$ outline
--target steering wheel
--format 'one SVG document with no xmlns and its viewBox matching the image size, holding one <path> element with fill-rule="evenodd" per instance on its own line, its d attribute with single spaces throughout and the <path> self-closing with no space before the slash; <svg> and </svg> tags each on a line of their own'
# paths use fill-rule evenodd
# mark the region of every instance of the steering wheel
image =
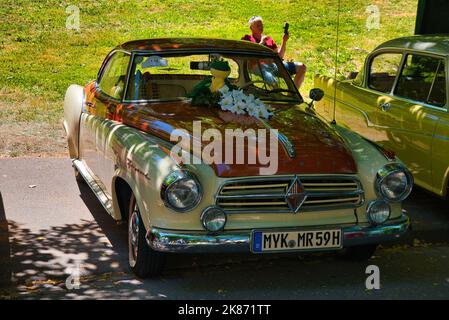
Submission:
<svg viewBox="0 0 449 320">
<path fill-rule="evenodd" d="M 239 87 L 242 89 L 243 89 L 247 87 L 252 84 L 258 83 L 262 83 L 265 84 L 267 83 L 262 80 L 253 80 L 255 81 L 250 81 L 246 83 Z"/>
</svg>

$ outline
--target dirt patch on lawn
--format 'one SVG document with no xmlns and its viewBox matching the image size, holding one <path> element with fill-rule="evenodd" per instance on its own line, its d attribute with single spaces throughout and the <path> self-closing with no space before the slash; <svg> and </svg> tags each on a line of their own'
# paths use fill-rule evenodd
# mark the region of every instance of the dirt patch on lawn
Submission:
<svg viewBox="0 0 449 320">
<path fill-rule="evenodd" d="M 62 126 L 54 126 L 46 122 L 36 122 L 0 123 L 0 158 L 19 157 L 68 157 L 68 151 L 65 133 Z"/>
</svg>

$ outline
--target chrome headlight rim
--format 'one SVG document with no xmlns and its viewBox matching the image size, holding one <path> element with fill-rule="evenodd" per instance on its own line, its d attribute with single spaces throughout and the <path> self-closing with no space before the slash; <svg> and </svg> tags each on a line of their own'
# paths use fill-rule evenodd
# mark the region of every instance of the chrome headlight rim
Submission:
<svg viewBox="0 0 449 320">
<path fill-rule="evenodd" d="M 225 227 L 227 223 L 227 218 L 228 218 L 226 213 L 221 207 L 214 205 L 210 206 L 209 206 L 202 211 L 200 218 L 201 223 L 204 229 L 209 232 L 214 233 L 218 233 L 224 230 Z M 224 222 L 220 229 L 216 230 L 211 230 L 207 228 L 207 226 L 205 222 L 205 215 L 212 210 L 218 210 L 222 212 L 224 218 Z"/>
<path fill-rule="evenodd" d="M 408 169 L 403 165 L 399 163 L 391 163 L 382 167 L 377 173 L 375 183 L 375 189 L 378 196 L 382 199 L 388 202 L 394 203 L 398 203 L 403 201 L 409 196 L 413 189 L 414 179 L 412 175 Z M 382 184 L 387 177 L 396 173 L 404 173 L 406 177 L 408 183 L 406 188 L 404 192 L 396 199 L 389 198 L 388 196 L 383 193 L 381 188 Z"/>
<path fill-rule="evenodd" d="M 160 196 L 163 201 L 165 206 L 175 211 L 180 213 L 190 211 L 198 206 L 202 199 L 203 191 L 198 179 L 193 173 L 187 170 L 176 170 L 173 171 L 165 177 L 161 186 Z M 187 207 L 181 208 L 172 205 L 168 199 L 167 195 L 171 188 L 177 183 L 178 183 L 184 180 L 193 180 L 198 188 L 198 196 L 194 203 Z"/>
<path fill-rule="evenodd" d="M 368 220 L 371 225 L 378 226 L 383 224 L 389 220 L 391 216 L 391 207 L 389 202 L 383 199 L 376 199 L 378 200 L 371 201 L 368 205 L 366 211 Z M 387 206 L 388 208 L 388 215 L 386 219 L 382 222 L 377 222 L 372 219 L 371 214 L 372 207 L 377 204 L 378 204 L 381 203 Z"/>
</svg>

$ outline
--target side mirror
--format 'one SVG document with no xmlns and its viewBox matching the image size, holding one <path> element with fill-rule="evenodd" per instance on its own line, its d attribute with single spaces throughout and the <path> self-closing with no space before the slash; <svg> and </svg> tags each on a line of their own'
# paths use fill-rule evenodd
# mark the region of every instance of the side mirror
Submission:
<svg viewBox="0 0 449 320">
<path fill-rule="evenodd" d="M 320 101 L 324 96 L 324 91 L 318 88 L 313 88 L 315 89 L 311 89 L 309 95 L 310 99 L 312 99 L 314 101 Z"/>
<path fill-rule="evenodd" d="M 358 77 L 359 72 L 350 72 L 347 77 L 346 80 L 352 80 L 356 79 L 357 75 Z"/>
</svg>

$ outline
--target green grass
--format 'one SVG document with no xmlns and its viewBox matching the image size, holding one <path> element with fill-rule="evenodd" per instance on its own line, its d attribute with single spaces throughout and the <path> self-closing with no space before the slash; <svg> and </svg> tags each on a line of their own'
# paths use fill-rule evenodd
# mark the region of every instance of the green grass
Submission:
<svg viewBox="0 0 449 320">
<path fill-rule="evenodd" d="M 131 40 L 155 37 L 210 37 L 236 39 L 249 32 L 246 22 L 250 16 L 257 14 L 264 18 L 266 32 L 280 44 L 284 22 L 290 22 L 290 39 L 288 43 L 286 58 L 304 62 L 308 68 L 307 78 L 301 93 L 306 93 L 312 87 L 314 73 L 333 75 L 337 18 L 337 0 L 314 1 L 304 0 L 223 1 L 185 0 L 155 1 L 76 1 L 70 2 L 50 0 L 2 0 L 0 6 L 0 122 L 11 121 L 27 123 L 46 122 L 53 126 L 62 119 L 62 102 L 66 88 L 73 83 L 84 85 L 90 80 L 95 78 L 99 67 L 107 53 L 118 44 Z M 341 76 L 360 68 L 367 53 L 383 41 L 413 33 L 417 0 L 342 0 L 341 14 L 339 72 Z M 379 5 L 381 15 L 380 29 L 368 31 L 365 25 L 368 15 L 364 10 L 371 4 Z M 65 25 L 68 15 L 65 8 L 69 5 L 77 5 L 80 9 L 80 32 L 66 29 Z"/>
</svg>

